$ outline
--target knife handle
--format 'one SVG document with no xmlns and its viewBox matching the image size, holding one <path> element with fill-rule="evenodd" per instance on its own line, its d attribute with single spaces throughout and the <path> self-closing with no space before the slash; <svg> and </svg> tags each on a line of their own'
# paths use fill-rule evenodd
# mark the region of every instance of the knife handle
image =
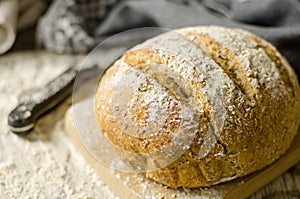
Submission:
<svg viewBox="0 0 300 199">
<path fill-rule="evenodd" d="M 43 87 L 44 88 L 39 89 L 35 92 L 28 98 L 9 113 L 8 118 L 8 124 L 12 132 L 18 134 L 24 134 L 28 132 L 34 128 L 36 120 L 43 114 L 61 102 L 72 93 L 74 83 L 78 70 L 74 67 L 70 67 L 64 72 L 56 78 Z"/>
</svg>

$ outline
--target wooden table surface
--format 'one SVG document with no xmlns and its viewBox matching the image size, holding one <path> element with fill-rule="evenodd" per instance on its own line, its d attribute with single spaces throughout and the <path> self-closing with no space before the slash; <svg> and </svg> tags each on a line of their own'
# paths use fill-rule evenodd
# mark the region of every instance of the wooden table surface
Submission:
<svg viewBox="0 0 300 199">
<path fill-rule="evenodd" d="M 18 102 L 26 90 L 43 85 L 48 81 L 56 76 L 72 63 L 81 60 L 82 56 L 63 55 L 59 55 L 41 51 L 29 51 L 15 47 L 13 51 L 5 55 L 0 56 L 0 147 L 0 198 L 117 198 L 114 194 L 101 180 L 80 155 L 65 131 L 63 123 L 63 117 L 66 110 L 71 104 L 71 99 L 67 100 L 60 106 L 52 111 L 40 120 L 32 134 L 26 137 L 18 137 L 10 132 L 7 123 L 7 116 L 9 112 Z M 282 175 L 252 195 L 250 199 L 259 198 L 300 198 L 300 162 Z"/>
</svg>

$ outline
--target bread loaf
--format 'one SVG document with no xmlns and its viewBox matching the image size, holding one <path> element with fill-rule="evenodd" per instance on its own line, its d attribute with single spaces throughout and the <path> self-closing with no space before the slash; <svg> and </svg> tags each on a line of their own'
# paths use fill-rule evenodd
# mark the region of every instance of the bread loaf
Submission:
<svg viewBox="0 0 300 199">
<path fill-rule="evenodd" d="M 95 99 L 95 105 L 97 121 L 105 136 L 112 144 L 122 150 L 140 154 L 156 154 L 159 150 L 164 152 L 156 157 L 158 162 L 164 159 L 163 154 L 169 162 L 165 165 L 145 172 L 146 177 L 171 187 L 197 187 L 213 185 L 246 175 L 270 164 L 280 157 L 288 148 L 296 134 L 299 123 L 300 98 L 299 87 L 296 75 L 286 60 L 271 44 L 247 31 L 214 26 L 190 27 L 168 32 L 150 39 L 128 51 L 107 70 L 99 83 Z M 169 158 L 169 153 L 180 154 L 176 159 Z"/>
</svg>

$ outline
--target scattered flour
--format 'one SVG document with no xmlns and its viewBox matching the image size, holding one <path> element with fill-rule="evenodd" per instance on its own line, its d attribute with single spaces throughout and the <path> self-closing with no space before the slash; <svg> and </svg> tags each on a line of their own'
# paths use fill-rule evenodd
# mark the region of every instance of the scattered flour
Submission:
<svg viewBox="0 0 300 199">
<path fill-rule="evenodd" d="M 56 55 L 44 52 L 21 52 L 5 55 L 0 58 L 0 114 L 1 118 L 0 125 L 0 144 L 1 148 L 0 157 L 0 198 L 23 198 L 27 199 L 44 198 L 97 198 L 104 199 L 117 198 L 112 192 L 101 180 L 87 163 L 83 159 L 64 130 L 63 118 L 66 110 L 71 105 L 71 99 L 67 100 L 60 106 L 39 120 L 35 129 L 29 136 L 23 138 L 11 133 L 6 122 L 7 116 L 9 112 L 18 102 L 23 91 L 35 87 L 43 85 L 51 79 L 55 77 L 73 63 L 82 57 L 66 55 Z"/>
</svg>

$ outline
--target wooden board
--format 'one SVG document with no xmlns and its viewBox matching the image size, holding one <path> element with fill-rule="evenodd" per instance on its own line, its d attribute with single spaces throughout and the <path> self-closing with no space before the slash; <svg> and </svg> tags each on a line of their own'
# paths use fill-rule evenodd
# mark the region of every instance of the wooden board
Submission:
<svg viewBox="0 0 300 199">
<path fill-rule="evenodd" d="M 65 126 L 67 131 L 77 147 L 79 152 L 82 154 L 85 159 L 95 170 L 102 180 L 104 182 L 121 198 L 137 199 L 140 198 L 185 198 L 189 199 L 196 198 L 246 198 L 259 189 L 300 161 L 300 134 L 296 137 L 288 151 L 281 158 L 271 165 L 261 170 L 242 178 L 207 188 L 187 189 L 182 188 L 174 189 L 161 185 L 143 177 L 142 175 L 138 174 L 121 173 L 121 172 L 111 170 L 111 169 L 99 163 L 88 151 L 82 143 L 77 132 L 73 118 L 72 109 L 70 108 L 67 112 L 65 118 Z"/>
</svg>

